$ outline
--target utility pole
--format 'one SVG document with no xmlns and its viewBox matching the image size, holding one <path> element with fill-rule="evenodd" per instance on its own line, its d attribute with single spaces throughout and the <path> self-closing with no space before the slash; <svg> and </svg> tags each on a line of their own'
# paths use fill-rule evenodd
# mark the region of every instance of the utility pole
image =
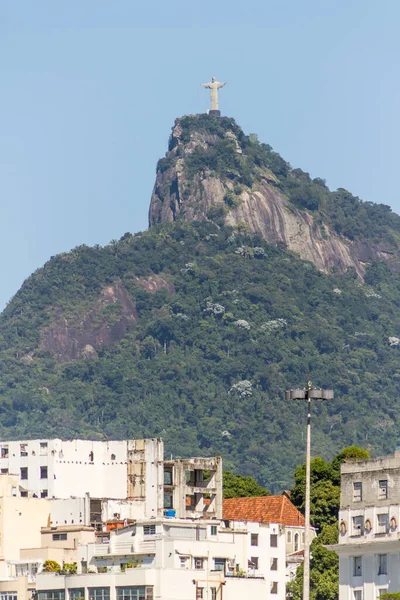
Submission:
<svg viewBox="0 0 400 600">
<path fill-rule="evenodd" d="M 334 398 L 334 394 L 333 390 L 326 390 L 313 388 L 310 379 L 304 389 L 296 389 L 285 391 L 285 400 L 307 400 L 307 425 L 306 448 L 306 480 L 305 503 L 305 525 L 304 548 L 303 579 L 303 600 L 309 600 L 310 586 L 310 474 L 311 452 L 311 399 L 318 400 L 330 400 Z"/>
</svg>

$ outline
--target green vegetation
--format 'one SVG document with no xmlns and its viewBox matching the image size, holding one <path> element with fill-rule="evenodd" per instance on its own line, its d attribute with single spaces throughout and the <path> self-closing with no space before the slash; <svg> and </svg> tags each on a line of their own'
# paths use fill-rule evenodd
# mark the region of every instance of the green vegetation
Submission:
<svg viewBox="0 0 400 600">
<path fill-rule="evenodd" d="M 255 477 L 267 490 L 280 491 L 291 486 L 293 473 L 305 444 L 305 407 L 301 402 L 285 403 L 284 390 L 304 383 L 310 368 L 315 384 L 335 389 L 335 401 L 315 403 L 313 418 L 313 451 L 329 459 L 345 444 L 367 445 L 376 455 L 392 452 L 400 436 L 400 406 L 397 401 L 400 387 L 399 346 L 389 344 L 389 338 L 400 333 L 399 278 L 379 263 L 368 268 L 365 287 L 350 275 L 327 276 L 289 252 L 269 246 L 262 239 L 208 223 L 179 223 L 155 228 L 134 236 L 128 234 L 104 248 L 81 246 L 71 252 L 54 257 L 27 280 L 0 317 L 0 434 L 3 439 L 45 437 L 119 439 L 127 437 L 160 436 L 165 440 L 166 452 L 176 456 L 223 455 L 225 469 Z M 58 364 L 51 349 L 43 345 L 43 328 L 55 323 L 51 341 L 64 334 L 66 321 L 77 328 L 102 295 L 102 290 L 118 281 L 136 305 L 137 323 L 130 323 L 122 339 L 107 347 L 96 347 L 98 356 Z M 171 288 L 148 292 L 140 282 L 151 276 L 161 277 Z M 120 307 L 103 311 L 103 321 L 117 328 Z"/>
<path fill-rule="evenodd" d="M 224 471 L 223 476 L 223 492 L 224 498 L 248 497 L 255 496 L 266 496 L 270 494 L 268 490 L 258 484 L 256 480 L 249 476 L 245 476 L 238 474 L 234 474 L 228 471 Z"/>
<path fill-rule="evenodd" d="M 311 545 L 310 578 L 310 600 L 338 600 L 338 558 L 335 552 L 327 549 L 324 545 L 332 545 L 338 543 L 338 515 L 340 499 L 340 466 L 342 462 L 368 460 L 370 456 L 367 450 L 353 446 L 344 449 L 330 462 L 326 462 L 320 457 L 314 458 L 311 463 L 311 497 L 310 516 L 311 524 L 316 527 L 319 533 Z M 304 512 L 305 490 L 305 463 L 295 470 L 295 485 L 292 491 L 291 500 L 298 508 Z M 292 600 L 301 600 L 303 596 L 303 565 L 297 570 L 295 579 L 288 584 L 287 593 Z"/>
<path fill-rule="evenodd" d="M 46 572 L 59 572 L 61 571 L 61 567 L 57 561 L 51 560 L 46 560 L 43 564 L 43 571 Z"/>
</svg>

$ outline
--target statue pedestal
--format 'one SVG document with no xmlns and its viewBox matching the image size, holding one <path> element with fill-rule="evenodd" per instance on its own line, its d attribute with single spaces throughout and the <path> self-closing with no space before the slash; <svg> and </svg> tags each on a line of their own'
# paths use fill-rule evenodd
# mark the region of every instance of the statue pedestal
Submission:
<svg viewBox="0 0 400 600">
<path fill-rule="evenodd" d="M 208 114 L 212 116 L 216 116 L 220 117 L 221 115 L 221 114 L 220 110 L 210 110 L 212 109 L 208 110 Z"/>
</svg>

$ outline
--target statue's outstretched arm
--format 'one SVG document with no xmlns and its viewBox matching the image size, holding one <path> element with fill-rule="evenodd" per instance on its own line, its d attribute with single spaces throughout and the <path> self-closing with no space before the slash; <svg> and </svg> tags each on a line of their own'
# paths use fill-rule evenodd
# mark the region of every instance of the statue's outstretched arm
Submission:
<svg viewBox="0 0 400 600">
<path fill-rule="evenodd" d="M 227 82 L 221 82 L 218 87 L 220 88 L 221 87 L 225 86 Z"/>
<path fill-rule="evenodd" d="M 200 84 L 205 88 L 210 88 L 211 87 L 209 83 L 205 83 L 207 84 Z"/>
</svg>

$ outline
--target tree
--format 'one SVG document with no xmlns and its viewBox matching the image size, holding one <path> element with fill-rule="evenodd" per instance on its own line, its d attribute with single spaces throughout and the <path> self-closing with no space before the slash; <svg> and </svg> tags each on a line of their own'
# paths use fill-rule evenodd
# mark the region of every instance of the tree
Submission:
<svg viewBox="0 0 400 600">
<path fill-rule="evenodd" d="M 255 479 L 249 476 L 245 476 L 238 474 L 234 474 L 228 471 L 224 471 L 223 476 L 223 494 L 224 498 L 246 497 L 257 496 L 267 496 L 271 494 L 267 489 L 259 485 Z"/>
<path fill-rule="evenodd" d="M 59 572 L 61 571 L 61 567 L 57 561 L 51 560 L 46 560 L 43 565 L 43 571 L 46 572 Z"/>
<path fill-rule="evenodd" d="M 370 457 L 368 451 L 355 446 L 344 448 L 330 463 L 317 456 L 311 462 L 311 503 L 310 507 L 311 523 L 320 530 L 319 534 L 313 541 L 311 545 L 310 578 L 310 600 L 338 600 L 338 558 L 335 552 L 327 549 L 325 545 L 336 544 L 338 539 L 338 514 L 340 503 L 340 464 L 345 461 L 355 461 L 366 460 Z M 305 463 L 295 470 L 295 485 L 292 491 L 291 499 L 298 508 L 304 511 L 305 482 Z M 303 568 L 301 564 L 296 573 L 296 577 L 287 586 L 287 595 L 294 600 L 301 600 L 303 593 Z"/>
</svg>

